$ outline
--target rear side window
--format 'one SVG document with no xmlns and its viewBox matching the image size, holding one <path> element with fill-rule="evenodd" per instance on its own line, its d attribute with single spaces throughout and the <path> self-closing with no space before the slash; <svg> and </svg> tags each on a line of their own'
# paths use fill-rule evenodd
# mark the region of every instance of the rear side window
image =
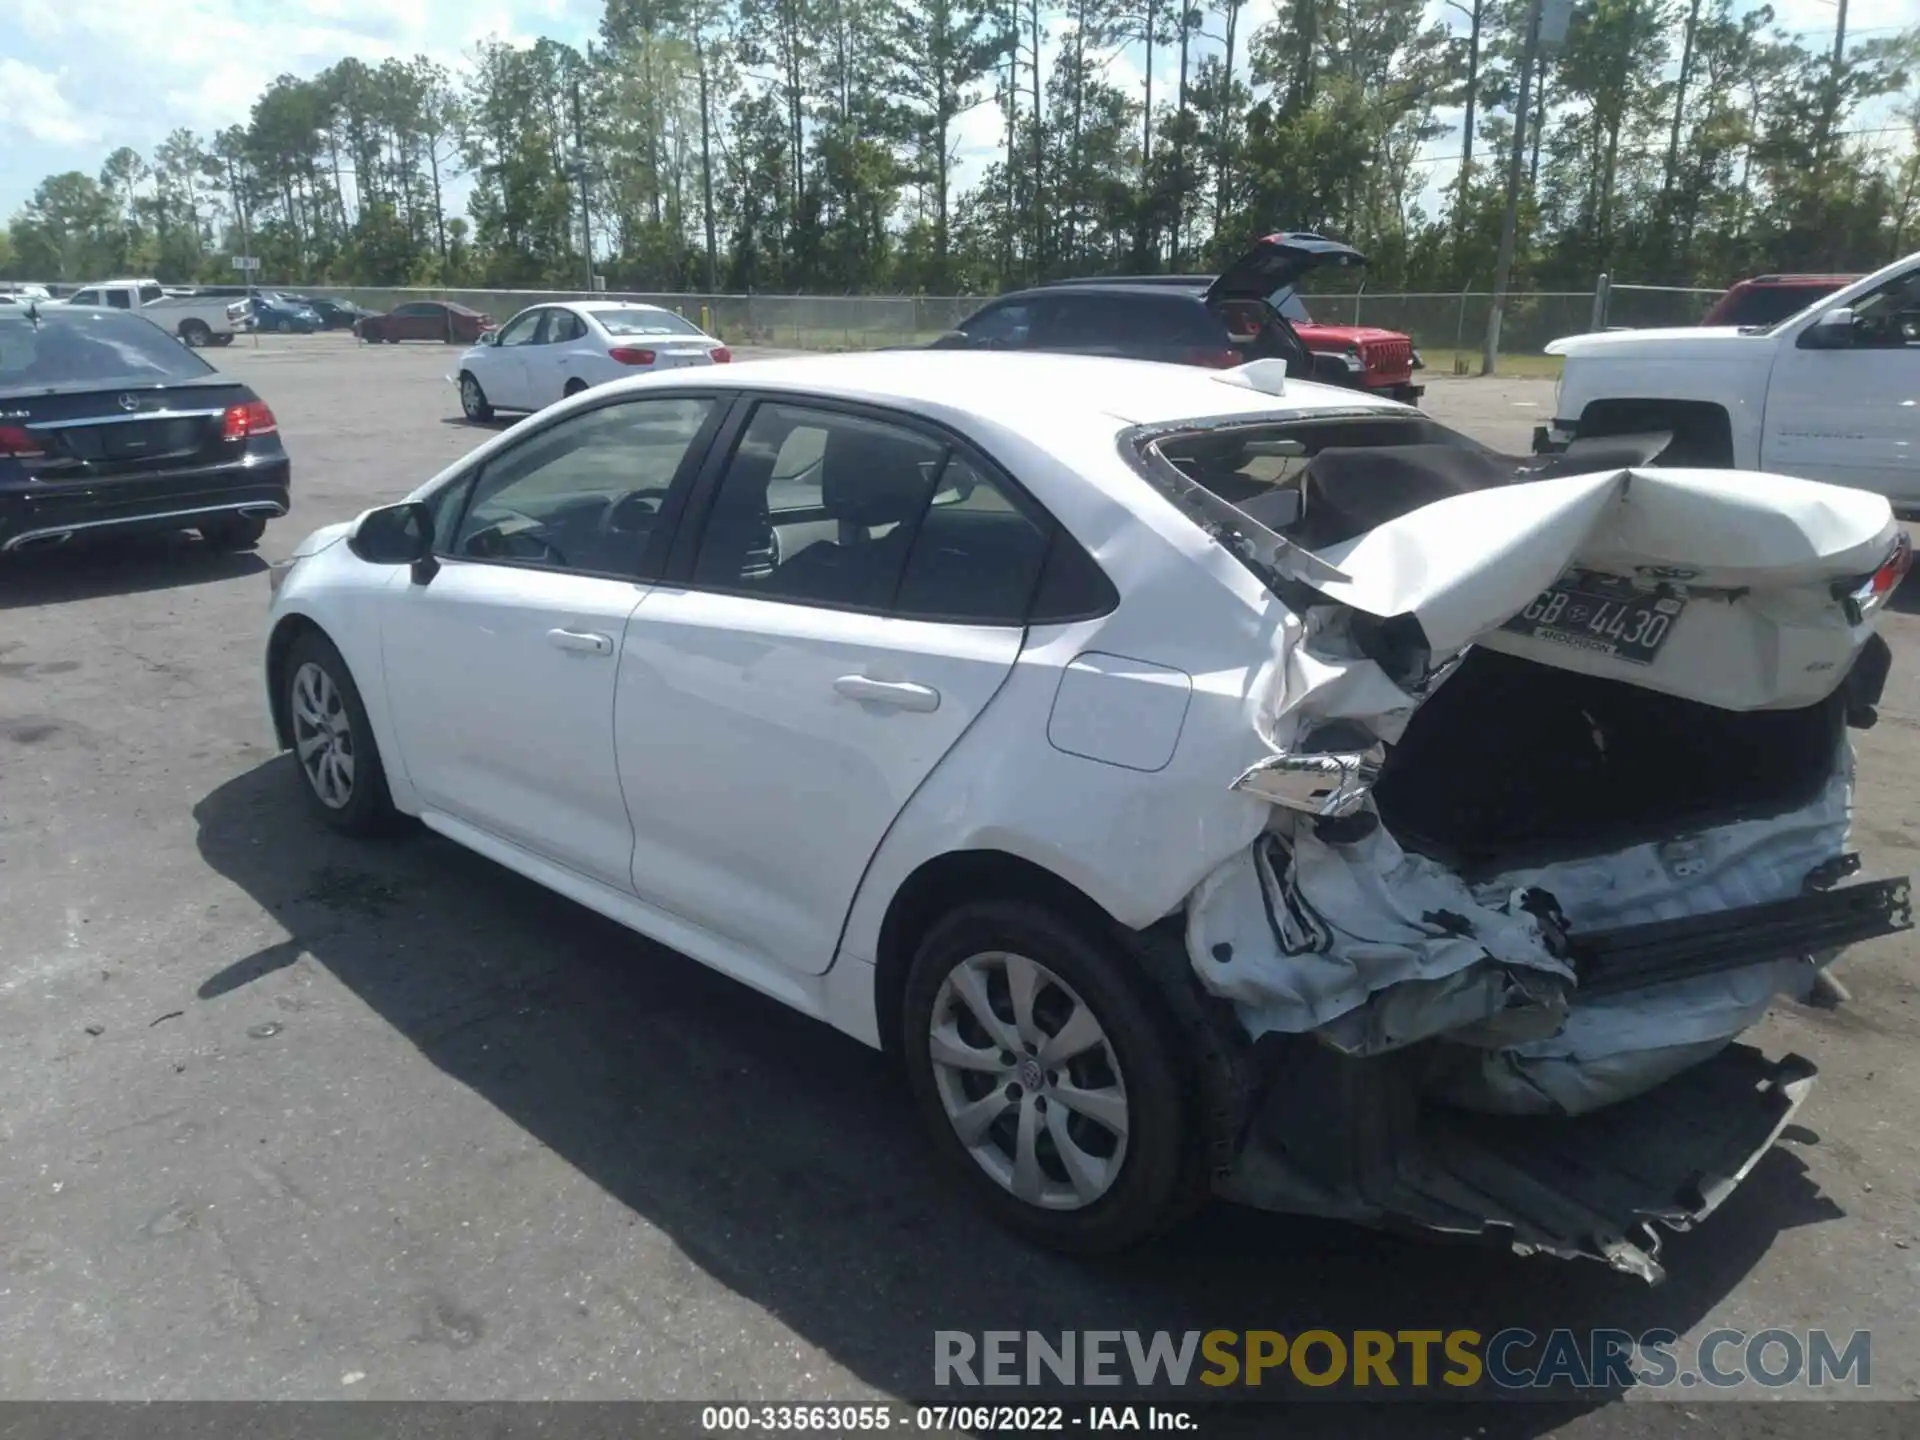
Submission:
<svg viewBox="0 0 1920 1440">
<path fill-rule="evenodd" d="M 213 373 L 213 369 L 176 339 L 143 317 L 104 311 L 63 311 L 50 308 L 41 310 L 38 326 L 30 322 L 23 312 L 0 312 L 0 390 L 74 384 L 149 384 L 198 378 Z"/>
<path fill-rule="evenodd" d="M 1017 626 L 1026 620 L 1047 551 L 1048 529 L 1023 503 L 961 455 L 951 455 L 914 539 L 892 611 L 906 617 Z"/>
</svg>

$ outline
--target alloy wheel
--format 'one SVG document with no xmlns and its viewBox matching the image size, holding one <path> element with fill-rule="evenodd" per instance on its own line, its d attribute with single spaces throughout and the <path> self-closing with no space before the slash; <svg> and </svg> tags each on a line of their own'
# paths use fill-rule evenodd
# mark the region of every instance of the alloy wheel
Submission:
<svg viewBox="0 0 1920 1440">
<path fill-rule="evenodd" d="M 1089 1005 L 1050 968 L 1022 955 L 991 950 L 968 957 L 949 971 L 936 997 L 930 1020 L 929 1053 L 937 1095 L 958 1138 L 982 1169 L 1003 1188 L 1025 1203 L 1049 1210 L 1077 1210 L 1097 1202 L 1114 1185 L 1126 1156 L 1130 1113 L 1124 1077 L 1107 1034 Z"/>
<path fill-rule="evenodd" d="M 341 810 L 353 800 L 354 758 L 351 722 L 340 689 L 323 667 L 310 661 L 301 665 L 293 678 L 291 706 L 296 756 L 316 797 L 330 809 Z"/>
<path fill-rule="evenodd" d="M 464 412 L 470 418 L 478 419 L 485 401 L 477 381 L 472 375 L 462 375 L 460 382 L 460 395 Z"/>
</svg>

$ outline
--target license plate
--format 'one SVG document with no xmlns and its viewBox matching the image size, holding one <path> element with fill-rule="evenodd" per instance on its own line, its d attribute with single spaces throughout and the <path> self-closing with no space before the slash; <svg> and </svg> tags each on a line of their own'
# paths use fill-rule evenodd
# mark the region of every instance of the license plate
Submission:
<svg viewBox="0 0 1920 1440">
<path fill-rule="evenodd" d="M 1566 574 L 1502 627 L 1507 631 L 1610 656 L 1631 663 L 1645 665 L 1653 663 L 1685 607 L 1685 598 L 1668 587 L 1649 590 L 1618 577 L 1577 570 Z"/>
</svg>

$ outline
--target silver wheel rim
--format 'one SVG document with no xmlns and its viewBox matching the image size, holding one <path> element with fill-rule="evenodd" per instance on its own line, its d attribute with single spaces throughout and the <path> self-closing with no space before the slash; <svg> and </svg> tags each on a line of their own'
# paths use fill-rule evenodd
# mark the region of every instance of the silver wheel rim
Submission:
<svg viewBox="0 0 1920 1440">
<path fill-rule="evenodd" d="M 934 1003 L 928 1034 L 934 1084 L 955 1134 L 987 1175 L 1016 1198 L 1042 1209 L 1068 1211 L 1092 1205 L 1110 1190 L 1125 1161 L 1130 1115 L 1124 1079 L 1114 1050 L 1093 1010 L 1055 972 L 1025 956 L 997 951 L 975 954 L 956 965 L 943 982 Z"/>
<path fill-rule="evenodd" d="M 463 406 L 470 418 L 477 418 L 481 403 L 481 392 L 476 380 L 466 375 L 461 382 L 461 394 Z"/>
<path fill-rule="evenodd" d="M 292 685 L 292 713 L 296 754 L 315 796 L 330 809 L 342 809 L 353 799 L 354 761 L 351 725 L 340 690 L 322 666 L 310 661 L 299 666 Z"/>
</svg>

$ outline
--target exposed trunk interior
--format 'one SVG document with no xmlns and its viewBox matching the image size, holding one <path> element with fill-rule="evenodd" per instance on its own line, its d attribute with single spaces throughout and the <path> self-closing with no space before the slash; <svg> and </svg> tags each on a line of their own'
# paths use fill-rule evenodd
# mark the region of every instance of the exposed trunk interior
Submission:
<svg viewBox="0 0 1920 1440">
<path fill-rule="evenodd" d="M 1460 869 L 1488 869 L 1524 850 L 1529 860 L 1600 851 L 1710 823 L 1781 813 L 1812 802 L 1829 780 L 1846 722 L 1847 687 L 1804 709 L 1736 712 L 1548 666 L 1477 647 L 1415 714 L 1399 744 L 1392 747 L 1373 793 L 1383 820 L 1401 844 Z"/>
</svg>

